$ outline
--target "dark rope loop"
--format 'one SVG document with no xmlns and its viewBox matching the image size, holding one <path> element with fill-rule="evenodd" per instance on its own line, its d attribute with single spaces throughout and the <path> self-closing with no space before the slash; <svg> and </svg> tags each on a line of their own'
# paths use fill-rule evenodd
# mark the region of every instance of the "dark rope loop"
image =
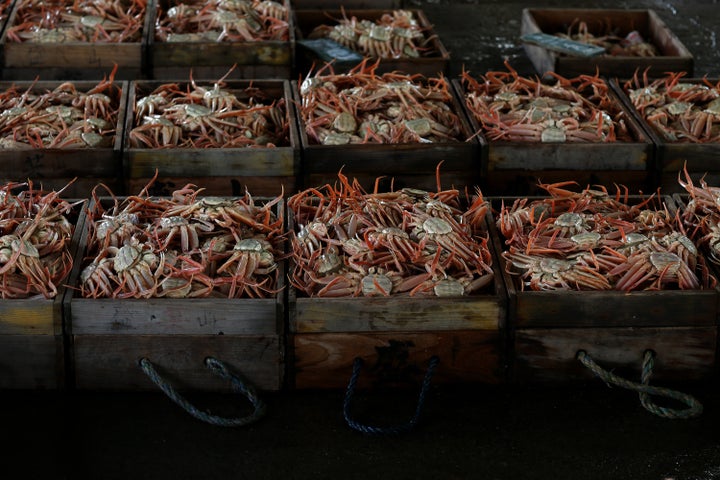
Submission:
<svg viewBox="0 0 720 480">
<path fill-rule="evenodd" d="M 359 423 L 353 419 L 350 413 L 350 407 L 352 399 L 363 362 L 360 357 L 355 358 L 351 377 L 347 387 L 343 405 L 343 412 L 346 423 L 353 429 L 360 432 L 371 435 L 396 435 L 408 432 L 414 428 L 418 422 L 428 393 L 432 377 L 439 362 L 438 356 L 432 356 L 429 361 L 429 365 L 424 377 L 413 417 L 407 423 L 394 426 L 383 427 L 364 425 Z"/>
<path fill-rule="evenodd" d="M 237 374 L 231 373 L 225 364 L 214 358 L 209 357 L 205 359 L 205 365 L 214 373 L 224 379 L 230 381 L 233 391 L 246 397 L 254 407 L 254 412 L 245 417 L 228 418 L 212 415 L 197 408 L 175 390 L 175 388 L 159 375 L 152 363 L 146 358 L 141 358 L 139 364 L 142 370 L 150 379 L 156 385 L 174 402 L 195 418 L 213 425 L 225 427 L 236 427 L 248 425 L 260 419 L 265 414 L 266 405 L 258 396 L 254 388 Z"/>
<path fill-rule="evenodd" d="M 594 362 L 586 352 L 582 350 L 577 353 L 577 359 L 597 376 L 607 383 L 619 386 L 639 393 L 642 406 L 650 412 L 663 418 L 676 419 L 688 419 L 700 416 L 703 410 L 702 404 L 692 396 L 672 389 L 648 385 L 654 364 L 654 353 L 649 350 L 645 352 L 643 362 L 641 377 L 641 383 L 632 382 L 616 375 L 604 369 Z M 650 396 L 658 396 L 673 399 L 685 404 L 690 408 L 680 410 L 659 406 L 650 401 Z"/>
</svg>

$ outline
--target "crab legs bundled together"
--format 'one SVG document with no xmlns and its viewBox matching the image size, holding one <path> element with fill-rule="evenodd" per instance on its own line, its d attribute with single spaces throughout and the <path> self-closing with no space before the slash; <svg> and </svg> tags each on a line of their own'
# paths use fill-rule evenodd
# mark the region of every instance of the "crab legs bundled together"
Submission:
<svg viewBox="0 0 720 480">
<path fill-rule="evenodd" d="M 131 148 L 225 148 L 270 147 L 289 145 L 289 125 L 284 98 L 274 99 L 259 88 L 251 86 L 239 89 L 228 89 L 221 78 L 211 86 L 198 84 L 191 78 L 188 88 L 182 88 L 176 83 L 162 84 L 150 92 L 138 92 L 133 112 L 133 127 L 128 134 Z"/>
<path fill-rule="evenodd" d="M 626 125 L 625 114 L 619 103 L 610 93 L 610 86 L 598 76 L 583 75 L 568 79 L 553 73 L 554 82 L 546 83 L 537 78 L 522 77 L 506 63 L 507 72 L 488 72 L 478 80 L 464 70 L 461 79 L 464 88 L 466 105 L 481 127 L 481 132 L 493 141 L 538 142 L 556 143 L 585 142 L 599 143 L 633 141 Z"/>
<path fill-rule="evenodd" d="M 720 188 L 708 185 L 702 178 L 696 186 L 686 168 L 683 170 L 684 178 L 679 173 L 678 178 L 680 185 L 689 193 L 689 200 L 681 212 L 683 225 L 687 231 L 688 235 L 715 265 L 720 265 Z"/>
<path fill-rule="evenodd" d="M 669 73 L 663 78 L 649 81 L 645 73 L 641 81 L 636 72 L 633 78 L 624 84 L 624 89 L 633 104 L 642 116 L 664 140 L 671 142 L 690 143 L 720 142 L 720 82 L 714 84 L 705 78 L 698 82 L 682 82 L 685 72 Z"/>
<path fill-rule="evenodd" d="M 502 253 L 509 273 L 519 277 L 521 287 L 536 290 L 623 290 L 700 289 L 713 288 L 716 283 L 691 239 L 686 236 L 679 218 L 672 216 L 655 194 L 630 205 L 627 193 L 619 188 L 613 196 L 605 189 L 587 188 L 578 193 L 562 188 L 575 182 L 541 185 L 551 196 L 536 200 L 516 199 L 511 206 L 503 204 L 497 217 L 497 224 L 509 248 Z"/>
<path fill-rule="evenodd" d="M 115 69 L 109 77 L 87 91 L 79 91 L 72 82 L 65 82 L 53 89 L 40 91 L 33 84 L 28 88 L 23 88 L 13 85 L 0 94 L 0 149 L 38 149 L 51 148 L 66 149 L 111 147 L 115 137 L 120 105 L 121 91 L 120 87 L 113 84 Z"/>
<path fill-rule="evenodd" d="M 17 9 L 15 24 L 7 29 L 7 40 L 14 42 L 55 43 L 80 42 L 105 43 L 140 42 L 142 38 L 142 29 L 145 18 L 147 4 L 146 0 L 83 0 L 67 1 L 21 0 Z"/>
<path fill-rule="evenodd" d="M 415 58 L 433 53 L 432 48 L 427 46 L 433 37 L 426 38 L 424 31 L 412 11 L 408 10 L 396 10 L 382 15 L 377 21 L 373 21 L 365 19 L 361 20 L 354 16 L 348 19 L 343 9 L 343 18 L 336 21 L 334 25 L 319 25 L 309 34 L 308 38 L 320 38 L 327 37 L 346 47 L 372 58 Z"/>
<path fill-rule="evenodd" d="M 481 231 L 487 206 L 479 192 L 475 200 L 466 211 L 461 208 L 458 190 L 432 192 L 410 189 L 387 193 L 367 193 L 340 173 L 338 185 L 304 190 L 287 200 L 294 219 L 294 227 L 291 231 L 292 257 L 294 264 L 290 277 L 291 283 L 305 295 L 323 297 L 413 295 L 457 296 L 477 292 L 492 283 L 493 275 L 491 255 L 487 246 L 488 239 Z"/>
<path fill-rule="evenodd" d="M 83 297 L 98 298 L 148 298 L 152 297 L 187 298 L 201 297 L 254 298 L 273 296 L 279 290 L 277 261 L 282 254 L 282 216 L 275 212 L 283 197 L 278 197 L 264 204 L 257 203 L 247 192 L 243 198 L 230 199 L 200 196 L 202 189 L 188 185 L 168 198 L 147 197 L 147 187 L 138 195 L 103 203 L 93 192 L 94 201 L 89 208 L 87 249 L 80 277 L 80 292 Z"/>
<path fill-rule="evenodd" d="M 223 0 L 197 1 L 172 2 L 172 6 L 165 10 L 159 9 L 156 21 L 155 38 L 160 41 L 169 42 L 186 42 L 209 41 L 215 42 L 264 41 L 289 41 L 289 12 L 284 3 L 270 0 Z"/>
<path fill-rule="evenodd" d="M 412 75 L 395 72 L 378 75 L 374 73 L 376 66 L 363 62 L 346 74 L 323 74 L 322 70 L 307 76 L 300 85 L 301 106 L 300 113 L 308 138 L 316 144 L 337 145 L 352 143 L 443 143 L 464 141 L 460 118 L 454 110 L 448 81 L 444 77 L 426 78 L 418 74 Z"/>
<path fill-rule="evenodd" d="M 0 187 L 0 298 L 5 299 L 31 298 L 41 296 L 45 298 L 54 298 L 57 294 L 57 290 L 72 268 L 71 239 L 75 227 L 68 218 L 75 206 L 61 198 L 61 192 L 44 192 L 35 188 L 31 183 L 9 183 Z M 18 194 L 12 192 L 17 189 L 22 189 Z"/>
</svg>

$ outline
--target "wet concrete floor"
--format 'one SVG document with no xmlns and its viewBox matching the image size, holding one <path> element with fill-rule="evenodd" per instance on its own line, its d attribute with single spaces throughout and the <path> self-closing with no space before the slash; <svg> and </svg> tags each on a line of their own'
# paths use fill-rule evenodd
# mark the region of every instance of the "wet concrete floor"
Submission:
<svg viewBox="0 0 720 480">
<path fill-rule="evenodd" d="M 717 380 L 680 386 L 684 391 L 695 394 L 705 407 L 704 415 L 694 420 L 665 420 L 643 410 L 635 393 L 605 386 L 599 379 L 561 388 L 539 387 L 490 387 L 478 385 L 450 386 L 432 385 L 419 425 L 409 433 L 395 437 L 371 437 L 349 429 L 342 416 L 343 391 L 305 391 L 262 394 L 269 407 L 262 421 L 244 428 L 228 429 L 211 426 L 190 417 L 160 393 L 22 392 L 0 390 L 0 434 L 9 446 L 0 450 L 2 478 L 47 479 L 336 479 L 340 478 L 539 479 L 720 479 L 720 393 Z M 520 11 L 529 3 L 512 0 L 476 2 L 411 0 L 406 5 L 424 9 L 453 58 L 451 75 L 457 75 L 464 67 L 475 74 L 501 68 L 506 57 L 522 75 L 534 72 L 519 43 Z M 720 50 L 717 45 L 718 1 L 587 1 L 576 6 L 604 8 L 653 8 L 695 55 L 695 75 L 720 76 Z M 406 420 L 414 407 L 416 391 L 359 391 L 353 410 L 360 421 L 388 425 Z M 191 395 L 195 403 L 220 415 L 242 415 L 250 412 L 245 402 L 231 395 Z M 543 1 L 533 7 L 568 7 L 567 1 Z"/>
</svg>

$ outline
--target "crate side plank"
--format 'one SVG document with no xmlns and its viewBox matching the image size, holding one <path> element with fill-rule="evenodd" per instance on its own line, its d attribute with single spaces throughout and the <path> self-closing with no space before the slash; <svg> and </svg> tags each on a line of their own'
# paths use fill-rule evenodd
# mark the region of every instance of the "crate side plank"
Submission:
<svg viewBox="0 0 720 480">
<path fill-rule="evenodd" d="M 138 363 L 143 357 L 149 359 L 159 372 L 179 390 L 230 391 L 229 384 L 211 373 L 204 365 L 205 358 L 213 357 L 225 363 L 232 371 L 242 375 L 254 386 L 262 390 L 278 390 L 282 384 L 283 366 L 281 341 L 279 335 L 249 336 L 219 335 L 210 336 L 148 335 L 74 335 L 73 340 L 75 385 L 79 389 L 122 390 L 152 390 L 157 388 L 141 370 Z"/>
<path fill-rule="evenodd" d="M 1 334 L 0 339 L 0 389 L 51 389 L 62 388 L 63 380 L 62 373 L 64 365 L 62 359 L 62 335 L 9 335 Z"/>
<path fill-rule="evenodd" d="M 566 381 L 595 378 L 593 374 L 576 359 L 577 352 L 583 350 L 602 367 L 620 373 L 619 369 L 630 372 L 630 380 L 639 381 L 644 352 L 650 348 L 656 354 L 653 378 L 686 381 L 706 378 L 714 372 L 717 332 L 716 327 L 675 327 L 671 328 L 594 328 L 572 329 L 538 329 L 516 330 L 515 335 L 515 363 L 513 367 L 513 379 L 517 381 Z"/>
<path fill-rule="evenodd" d="M 421 332 L 337 333 L 302 334 L 293 335 L 293 353 L 295 361 L 293 369 L 295 388 L 346 388 L 356 356 L 362 358 L 365 366 L 358 381 L 358 387 L 366 387 L 382 380 L 397 385 L 420 382 L 427 369 L 429 360 L 434 355 L 439 357 L 440 362 L 433 378 L 433 382 L 447 383 L 476 382 L 499 383 L 502 379 L 502 347 L 498 331 L 467 331 Z"/>
<path fill-rule="evenodd" d="M 52 299 L 12 299 L 10 300 L 0 300 L 0 335 L 24 334 L 43 335 L 53 335 L 55 332 L 55 313 L 60 311 Z"/>
</svg>

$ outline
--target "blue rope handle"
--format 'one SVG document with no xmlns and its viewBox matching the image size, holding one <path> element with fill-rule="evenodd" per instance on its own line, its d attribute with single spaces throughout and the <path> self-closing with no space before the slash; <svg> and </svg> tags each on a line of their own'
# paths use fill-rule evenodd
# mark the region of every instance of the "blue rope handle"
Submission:
<svg viewBox="0 0 720 480">
<path fill-rule="evenodd" d="M 414 428 L 418 422 L 422 411 L 434 372 L 439 362 L 439 358 L 433 355 L 430 359 L 428 368 L 424 377 L 419 395 L 417 405 L 413 417 L 405 424 L 386 427 L 382 427 L 360 424 L 351 417 L 350 411 L 350 407 L 352 399 L 363 362 L 359 356 L 354 359 L 352 374 L 348 385 L 346 391 L 343 404 L 343 412 L 346 423 L 353 429 L 362 433 L 373 435 L 396 435 L 408 432 Z"/>
<path fill-rule="evenodd" d="M 244 426 L 256 422 L 266 413 L 266 405 L 258 396 L 254 388 L 237 374 L 232 373 L 224 363 L 212 357 L 206 357 L 205 362 L 206 367 L 213 373 L 230 382 L 233 391 L 246 397 L 254 407 L 253 413 L 245 417 L 228 418 L 212 415 L 198 409 L 184 397 L 177 392 L 173 386 L 160 376 L 151 362 L 146 358 L 141 358 L 139 364 L 143 372 L 174 402 L 195 418 L 202 421 L 213 425 L 225 427 L 235 427 Z"/>
<path fill-rule="evenodd" d="M 650 412 L 663 418 L 674 419 L 688 419 L 700 416 L 704 410 L 701 403 L 691 395 L 667 388 L 652 386 L 648 384 L 654 367 L 654 353 L 650 350 L 645 351 L 643 361 L 641 377 L 641 383 L 632 382 L 616 375 L 602 368 L 594 362 L 586 352 L 582 350 L 577 353 L 577 359 L 597 376 L 607 383 L 615 385 L 638 392 L 642 406 Z M 651 400 L 650 396 L 658 396 L 673 399 L 685 404 L 689 408 L 681 410 L 658 406 Z"/>
</svg>

